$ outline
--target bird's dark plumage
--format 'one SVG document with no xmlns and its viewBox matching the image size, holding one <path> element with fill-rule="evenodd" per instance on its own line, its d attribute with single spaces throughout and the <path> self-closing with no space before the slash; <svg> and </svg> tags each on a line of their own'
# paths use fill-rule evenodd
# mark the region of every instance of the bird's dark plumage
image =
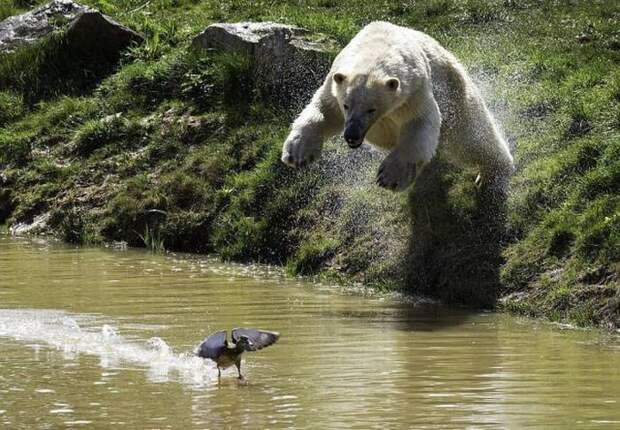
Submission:
<svg viewBox="0 0 620 430">
<path fill-rule="evenodd" d="M 236 328 L 232 330 L 232 344 L 227 343 L 227 335 L 226 331 L 220 331 L 206 338 L 198 348 L 198 356 L 204 358 L 208 358 L 216 362 L 218 370 L 218 376 L 222 375 L 220 369 L 230 367 L 233 363 L 237 367 L 240 379 L 243 379 L 240 368 L 241 360 L 241 355 L 246 351 L 256 351 L 271 345 L 275 343 L 279 338 L 279 333 L 255 329 L 241 328 Z"/>
<path fill-rule="evenodd" d="M 246 337 L 250 342 L 250 347 L 249 351 L 256 351 L 273 344 L 279 339 L 279 334 L 280 333 L 253 329 L 239 328 L 232 329 L 233 342 L 237 343 L 241 337 Z"/>
<path fill-rule="evenodd" d="M 222 352 L 227 346 L 227 335 L 226 331 L 220 331 L 210 336 L 201 344 L 199 348 L 198 355 L 203 358 L 207 358 L 215 360 L 220 356 Z"/>
</svg>

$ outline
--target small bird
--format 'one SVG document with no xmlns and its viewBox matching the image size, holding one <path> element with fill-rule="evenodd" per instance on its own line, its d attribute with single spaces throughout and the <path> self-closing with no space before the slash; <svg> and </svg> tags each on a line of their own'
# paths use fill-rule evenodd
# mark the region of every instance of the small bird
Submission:
<svg viewBox="0 0 620 430">
<path fill-rule="evenodd" d="M 246 351 L 256 351 L 273 344 L 279 339 L 279 333 L 255 329 L 241 328 L 236 328 L 232 330 L 232 344 L 227 343 L 227 331 L 220 331 L 206 338 L 199 347 L 197 353 L 200 358 L 208 358 L 216 362 L 218 370 L 218 378 L 221 378 L 221 369 L 225 369 L 234 364 L 237 368 L 240 380 L 244 380 L 241 371 L 241 355 Z"/>
</svg>

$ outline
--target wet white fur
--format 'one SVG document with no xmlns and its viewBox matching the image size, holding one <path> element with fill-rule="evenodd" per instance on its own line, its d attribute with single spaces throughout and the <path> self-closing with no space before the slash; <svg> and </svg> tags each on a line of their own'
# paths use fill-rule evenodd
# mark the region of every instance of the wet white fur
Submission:
<svg viewBox="0 0 620 430">
<path fill-rule="evenodd" d="M 378 109 L 365 138 L 368 143 L 390 151 L 379 170 L 378 184 L 393 189 L 405 189 L 415 178 L 415 174 L 432 159 L 438 149 L 454 163 L 478 167 L 483 177 L 509 174 L 513 168 L 512 156 L 477 88 L 456 58 L 431 37 L 423 33 L 384 22 L 373 22 L 362 29 L 337 56 L 323 84 L 293 124 L 283 148 L 282 161 L 290 165 L 299 166 L 312 161 L 319 156 L 324 141 L 343 130 L 345 115 L 343 104 L 356 93 L 355 103 Z M 396 78 L 401 82 L 396 91 L 386 89 L 386 80 Z M 342 83 L 336 83 L 333 76 L 338 73 L 346 77 Z"/>
</svg>

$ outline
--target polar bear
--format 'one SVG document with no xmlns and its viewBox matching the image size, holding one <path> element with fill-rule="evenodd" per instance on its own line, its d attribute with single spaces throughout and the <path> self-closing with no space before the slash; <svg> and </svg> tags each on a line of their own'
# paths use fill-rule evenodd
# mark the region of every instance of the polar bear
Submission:
<svg viewBox="0 0 620 430">
<path fill-rule="evenodd" d="M 377 183 L 382 187 L 393 190 L 405 190 L 439 149 L 450 161 L 479 169 L 478 181 L 500 176 L 507 177 L 513 169 L 513 158 L 477 88 L 456 58 L 435 40 L 426 34 L 386 22 L 373 22 L 362 29 L 336 57 L 324 82 L 292 125 L 290 133 L 283 146 L 282 162 L 298 168 L 318 158 L 324 141 L 344 129 L 344 139 L 351 148 L 358 148 L 364 141 L 390 151 L 378 170 Z"/>
</svg>

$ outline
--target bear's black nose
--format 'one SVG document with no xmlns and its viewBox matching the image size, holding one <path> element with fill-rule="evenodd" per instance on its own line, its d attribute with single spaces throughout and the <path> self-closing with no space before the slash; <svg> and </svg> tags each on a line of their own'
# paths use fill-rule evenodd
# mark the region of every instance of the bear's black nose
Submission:
<svg viewBox="0 0 620 430">
<path fill-rule="evenodd" d="M 356 148 L 360 146 L 363 142 L 364 138 L 364 131 L 361 125 L 358 121 L 350 121 L 346 123 L 344 133 L 344 138 L 345 140 L 351 148 Z"/>
</svg>

